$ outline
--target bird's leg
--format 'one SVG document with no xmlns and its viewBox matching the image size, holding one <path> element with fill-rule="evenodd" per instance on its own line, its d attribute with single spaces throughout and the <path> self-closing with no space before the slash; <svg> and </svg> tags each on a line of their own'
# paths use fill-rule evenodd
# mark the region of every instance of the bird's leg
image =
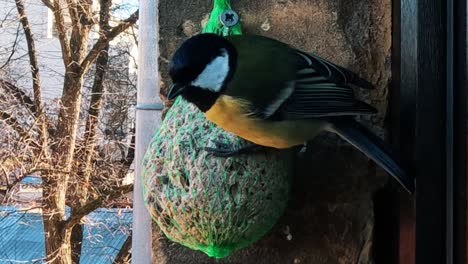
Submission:
<svg viewBox="0 0 468 264">
<path fill-rule="evenodd" d="M 255 153 L 265 148 L 265 147 L 251 143 L 248 144 L 243 146 L 235 147 L 230 144 L 217 141 L 212 141 L 215 145 L 217 147 L 212 148 L 210 147 L 206 147 L 203 149 L 214 156 L 221 157 L 230 157 L 243 154 Z"/>
<path fill-rule="evenodd" d="M 302 156 L 303 158 L 307 150 L 307 142 L 303 142 L 305 143 L 301 146 L 300 147 L 300 148 L 297 153 L 297 156 L 302 158 Z"/>
<path fill-rule="evenodd" d="M 303 145 L 300 145 L 301 148 L 299 149 L 299 153 L 302 154 L 306 152 L 307 150 L 308 142 L 304 142 Z"/>
</svg>

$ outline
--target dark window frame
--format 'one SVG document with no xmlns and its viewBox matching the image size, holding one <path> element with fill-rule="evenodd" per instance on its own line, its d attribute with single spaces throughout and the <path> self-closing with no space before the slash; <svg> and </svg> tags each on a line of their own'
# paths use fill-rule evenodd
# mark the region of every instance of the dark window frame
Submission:
<svg viewBox="0 0 468 264">
<path fill-rule="evenodd" d="M 467 0 L 426 1 L 410 0 L 393 1 L 393 80 L 391 94 L 391 117 L 389 121 L 392 135 L 392 143 L 399 148 L 401 155 L 412 164 L 412 171 L 416 178 L 417 193 L 412 197 L 400 191 L 392 184 L 387 187 L 388 193 L 393 194 L 393 203 L 388 203 L 389 208 L 387 222 L 397 234 L 382 233 L 387 236 L 379 238 L 377 252 L 380 256 L 376 263 L 425 264 L 435 263 L 460 264 L 467 264 L 467 135 L 467 33 Z M 386 258 L 381 255 L 394 256 Z"/>
</svg>

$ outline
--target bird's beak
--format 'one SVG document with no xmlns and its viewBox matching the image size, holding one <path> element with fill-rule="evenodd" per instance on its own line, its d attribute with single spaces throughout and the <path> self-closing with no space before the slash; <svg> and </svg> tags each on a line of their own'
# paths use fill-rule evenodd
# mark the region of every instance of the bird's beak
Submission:
<svg viewBox="0 0 468 264">
<path fill-rule="evenodd" d="M 179 95 L 185 90 L 186 86 L 185 85 L 177 84 L 179 83 L 175 83 L 171 85 L 169 92 L 167 96 L 168 99 L 171 100 L 178 96 Z"/>
</svg>

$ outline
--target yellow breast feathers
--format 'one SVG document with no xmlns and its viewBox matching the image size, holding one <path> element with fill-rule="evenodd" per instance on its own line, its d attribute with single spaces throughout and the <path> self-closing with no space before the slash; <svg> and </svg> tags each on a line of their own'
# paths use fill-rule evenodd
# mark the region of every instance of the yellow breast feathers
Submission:
<svg viewBox="0 0 468 264">
<path fill-rule="evenodd" d="M 271 147 L 282 149 L 302 144 L 306 141 L 316 136 L 324 124 L 318 121 L 281 121 L 277 122 L 259 119 L 248 115 L 247 109 L 249 109 L 250 103 L 242 99 L 224 95 L 221 95 L 214 104 L 205 114 L 207 118 L 223 129 L 252 142 L 256 144 Z"/>
</svg>

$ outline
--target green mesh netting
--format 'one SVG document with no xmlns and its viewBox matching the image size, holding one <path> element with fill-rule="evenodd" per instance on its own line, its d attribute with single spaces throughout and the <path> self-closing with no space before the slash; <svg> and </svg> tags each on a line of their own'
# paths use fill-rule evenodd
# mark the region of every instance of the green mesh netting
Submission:
<svg viewBox="0 0 468 264">
<path fill-rule="evenodd" d="M 142 179 L 144 200 L 152 218 L 169 239 L 196 250 L 201 250 L 211 257 L 222 258 L 227 256 L 234 250 L 248 246 L 266 234 L 276 222 L 285 210 L 290 190 L 290 177 L 291 153 L 287 152 L 271 151 L 249 155 L 242 155 L 230 158 L 218 158 L 209 155 L 202 147 L 210 146 L 211 140 L 224 141 L 237 145 L 245 144 L 245 141 L 217 127 L 205 118 L 203 113 L 180 97 L 169 110 L 161 126 L 151 141 L 143 161 Z M 219 21 L 219 15 L 226 9 L 231 9 L 229 1 L 223 0 L 214 0 L 214 8 L 203 32 L 211 32 L 222 35 L 242 33 L 239 25 L 227 30 Z"/>
<path fill-rule="evenodd" d="M 152 140 L 144 159 L 142 181 L 144 185 L 143 195 L 151 216 L 169 239 L 193 249 L 200 250 L 212 257 L 223 258 L 235 250 L 249 245 L 256 241 L 269 231 L 284 211 L 289 197 L 290 181 L 290 152 L 271 151 L 228 158 L 218 158 L 210 155 L 202 148 L 211 145 L 210 140 L 219 140 L 241 145 L 246 142 L 210 123 L 197 108 L 182 99 L 178 99 L 168 112 L 163 124 Z"/>
</svg>

